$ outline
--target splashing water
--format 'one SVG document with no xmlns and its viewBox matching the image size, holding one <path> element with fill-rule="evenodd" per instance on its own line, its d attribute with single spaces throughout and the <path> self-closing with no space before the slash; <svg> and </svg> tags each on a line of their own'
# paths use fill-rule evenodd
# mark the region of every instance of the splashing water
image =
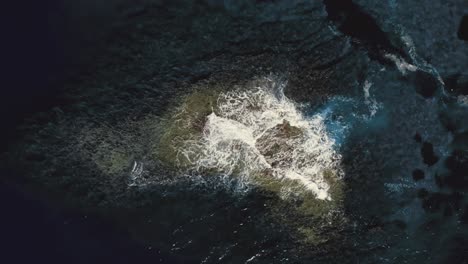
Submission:
<svg viewBox="0 0 468 264">
<path fill-rule="evenodd" d="M 227 177 L 236 176 L 244 187 L 255 182 L 255 176 L 297 183 L 306 191 L 310 191 L 320 200 L 332 200 L 329 192 L 330 186 L 325 174 L 338 178 L 342 175 L 339 165 L 341 156 L 333 149 L 334 141 L 327 134 L 323 116 L 318 114 L 307 118 L 303 116 L 294 103 L 283 95 L 282 89 L 284 85 L 280 85 L 279 89 L 263 87 L 255 87 L 250 90 L 239 90 L 221 93 L 217 101 L 217 108 L 207 117 L 200 140 L 186 141 L 179 153 L 186 157 L 190 157 L 191 163 L 191 170 L 201 174 L 208 172 L 214 172 Z"/>
</svg>

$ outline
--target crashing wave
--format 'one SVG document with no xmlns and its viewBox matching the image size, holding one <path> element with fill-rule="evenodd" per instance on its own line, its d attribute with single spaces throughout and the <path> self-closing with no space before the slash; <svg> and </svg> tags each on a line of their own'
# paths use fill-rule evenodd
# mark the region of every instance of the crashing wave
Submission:
<svg viewBox="0 0 468 264">
<path fill-rule="evenodd" d="M 178 147 L 177 156 L 189 161 L 186 170 L 199 174 L 215 174 L 238 178 L 244 186 L 258 183 L 257 179 L 261 178 L 260 182 L 270 179 L 283 182 L 292 182 L 303 190 L 312 192 L 318 200 L 332 200 L 330 193 L 330 180 L 341 178 L 340 161 L 340 156 L 334 149 L 334 142 L 327 133 L 323 115 L 316 114 L 311 117 L 305 117 L 294 103 L 283 94 L 281 84 L 279 89 L 271 88 L 271 85 L 261 85 L 248 90 L 238 90 L 220 93 L 212 110 L 205 118 L 205 122 L 200 136 L 191 137 Z M 281 191 L 283 193 L 290 189 L 290 185 L 285 184 Z"/>
</svg>

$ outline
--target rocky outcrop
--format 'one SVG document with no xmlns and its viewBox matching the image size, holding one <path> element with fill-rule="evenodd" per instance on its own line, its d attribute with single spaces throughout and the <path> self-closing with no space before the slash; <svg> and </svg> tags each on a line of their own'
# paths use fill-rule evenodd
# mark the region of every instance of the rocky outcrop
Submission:
<svg viewBox="0 0 468 264">
<path fill-rule="evenodd" d="M 462 19 L 461 20 L 458 32 L 458 38 L 462 40 L 468 41 L 468 15 L 464 15 Z"/>
<path fill-rule="evenodd" d="M 384 32 L 374 17 L 369 14 L 358 5 L 351 0 L 324 0 L 329 19 L 335 23 L 337 27 L 342 33 L 351 37 L 356 45 L 362 45 L 369 51 L 370 56 L 382 62 L 390 62 L 384 57 L 385 53 L 394 53 L 404 57 L 406 57 L 405 53 L 393 45 L 387 32 Z"/>
<path fill-rule="evenodd" d="M 274 168 L 291 166 L 292 159 L 292 155 L 294 150 L 301 142 L 301 138 L 302 132 L 300 128 L 291 125 L 287 120 L 283 120 L 283 123 L 276 126 L 268 130 L 258 139 L 257 138 L 256 147 L 265 158 L 268 163 Z"/>
</svg>

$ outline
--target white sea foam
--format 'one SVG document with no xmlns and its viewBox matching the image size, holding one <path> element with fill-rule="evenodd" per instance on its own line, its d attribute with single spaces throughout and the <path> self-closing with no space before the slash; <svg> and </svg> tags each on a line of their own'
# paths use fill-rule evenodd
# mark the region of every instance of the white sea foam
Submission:
<svg viewBox="0 0 468 264">
<path fill-rule="evenodd" d="M 146 180 L 142 177 L 144 170 L 144 166 L 142 162 L 140 162 L 134 161 L 132 169 L 130 173 L 129 178 L 130 181 L 128 185 L 129 187 L 140 186 L 144 186 L 147 184 Z"/>
<path fill-rule="evenodd" d="M 401 58 L 401 65 L 410 65 L 416 67 L 416 70 L 419 69 L 425 72 L 432 74 L 438 81 L 440 85 L 441 90 L 445 95 L 445 84 L 441 76 L 436 68 L 418 55 L 415 44 L 410 35 L 409 35 L 403 30 L 400 31 L 402 41 L 405 45 L 409 55 L 414 64 L 414 65 L 408 63 Z M 399 63 L 396 60 L 397 67 Z M 405 73 L 403 69 L 403 75 Z M 396 57 L 397 56 L 391 55 L 392 56 Z M 400 67 L 398 67 L 400 70 L 401 71 Z"/>
<path fill-rule="evenodd" d="M 375 98 L 370 95 L 370 88 L 372 87 L 372 83 L 367 80 L 366 80 L 363 87 L 365 103 L 368 107 L 370 112 L 369 117 L 370 118 L 374 117 L 375 115 L 378 111 L 380 109 L 383 107 L 383 104 L 379 103 Z"/>
<path fill-rule="evenodd" d="M 460 95 L 457 97 L 457 101 L 460 105 L 464 106 L 468 106 L 468 96 L 464 95 Z"/>
<path fill-rule="evenodd" d="M 229 177 L 238 177 L 245 186 L 252 183 L 252 175 L 268 171 L 268 177 L 273 176 L 281 180 L 287 179 L 299 183 L 306 190 L 313 192 L 318 199 L 331 200 L 329 192 L 330 186 L 324 178 L 324 171 L 332 171 L 336 177 L 341 177 L 339 166 L 340 156 L 333 148 L 334 142 L 327 134 L 323 115 L 318 114 L 311 117 L 305 117 L 293 102 L 284 96 L 281 84 L 275 88 L 269 88 L 276 85 L 264 85 L 267 87 L 254 87 L 248 90 L 239 90 L 223 93 L 219 96 L 216 113 L 212 113 L 207 117 L 201 141 L 188 141 L 180 151 L 183 155 L 192 157 L 193 169 L 197 172 L 214 171 Z M 258 148 L 259 141 L 264 135 L 269 136 L 268 132 L 287 121 L 291 127 L 295 127 L 301 130 L 301 138 L 286 138 L 282 143 L 292 147 L 266 158 Z M 275 162 L 283 164 L 283 166 L 273 166 Z M 271 137 L 271 141 L 277 140 Z"/>
<path fill-rule="evenodd" d="M 407 73 L 407 71 L 414 72 L 419 69 L 418 68 L 418 67 L 410 63 L 409 63 L 402 58 L 397 56 L 393 54 L 386 54 L 385 57 L 386 57 L 394 62 L 400 72 L 404 75 L 408 74 Z"/>
</svg>

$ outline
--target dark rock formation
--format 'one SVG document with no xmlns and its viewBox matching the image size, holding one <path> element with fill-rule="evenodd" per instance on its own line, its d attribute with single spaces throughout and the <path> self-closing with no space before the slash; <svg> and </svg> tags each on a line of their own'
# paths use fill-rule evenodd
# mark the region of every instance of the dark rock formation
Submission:
<svg viewBox="0 0 468 264">
<path fill-rule="evenodd" d="M 423 204 L 422 205 L 424 209 L 428 212 L 433 213 L 435 213 L 441 210 L 447 211 L 446 210 L 447 207 L 451 208 L 448 210 L 453 210 L 457 211 L 460 210 L 461 203 L 462 199 L 462 197 L 459 193 L 455 192 L 451 194 L 439 193 L 432 193 L 428 195 L 426 199 L 423 200 Z"/>
<path fill-rule="evenodd" d="M 468 75 L 459 73 L 458 73 L 446 77 L 445 79 L 444 77 L 444 81 L 446 85 L 446 90 L 453 93 L 457 95 L 468 95 Z"/>
<path fill-rule="evenodd" d="M 383 53 L 393 53 L 398 54 L 403 57 L 407 57 L 404 52 L 393 45 L 386 33 L 380 27 L 374 18 L 363 10 L 360 6 L 356 4 L 351 0 L 324 0 L 324 2 L 329 19 L 334 22 L 339 30 L 344 34 L 353 38 L 355 44 L 363 45 L 368 50 L 371 57 L 385 63 L 390 63 L 383 55 Z"/>
<path fill-rule="evenodd" d="M 291 153 L 294 149 L 295 145 L 299 143 L 302 132 L 298 127 L 292 126 L 290 124 L 287 120 L 283 120 L 283 123 L 276 126 L 265 132 L 257 141 L 256 146 L 260 152 L 270 164 L 274 167 L 281 167 L 288 166 L 292 161 Z"/>
<path fill-rule="evenodd" d="M 454 189 L 461 190 L 468 190 L 468 152 L 461 150 L 455 150 L 452 154 L 445 162 L 446 167 L 450 170 L 450 174 L 444 178 L 444 184 Z"/>
<path fill-rule="evenodd" d="M 428 98 L 433 97 L 438 88 L 438 80 L 432 74 L 419 70 L 412 74 L 413 81 L 415 85 L 416 91 L 422 96 L 426 98 Z"/>
<path fill-rule="evenodd" d="M 418 169 L 417 169 L 413 171 L 412 176 L 415 181 L 418 181 L 424 179 L 425 175 L 424 177 L 424 172 L 422 170 Z"/>
<path fill-rule="evenodd" d="M 464 15 L 460 23 L 460 24 L 458 32 L 458 38 L 462 40 L 468 41 L 468 15 Z"/>
<path fill-rule="evenodd" d="M 428 142 L 424 142 L 422 147 L 421 150 L 421 154 L 423 158 L 424 163 L 430 166 L 434 165 L 439 159 L 435 154 L 433 149 L 433 145 L 432 144 Z"/>
<path fill-rule="evenodd" d="M 422 59 L 433 65 L 442 76 L 446 76 L 458 72 L 464 72 L 468 66 L 468 47 L 464 41 L 457 37 L 461 18 L 467 14 L 468 2 L 465 0 L 437 0 L 431 1 L 429 5 L 425 2 L 415 1 L 382 1 L 360 0 L 352 0 L 375 19 L 382 30 L 387 33 L 393 44 L 397 47 L 408 51 L 408 49 L 415 49 L 419 55 L 419 59 Z M 406 38 L 398 41 L 402 37 Z"/>
</svg>

